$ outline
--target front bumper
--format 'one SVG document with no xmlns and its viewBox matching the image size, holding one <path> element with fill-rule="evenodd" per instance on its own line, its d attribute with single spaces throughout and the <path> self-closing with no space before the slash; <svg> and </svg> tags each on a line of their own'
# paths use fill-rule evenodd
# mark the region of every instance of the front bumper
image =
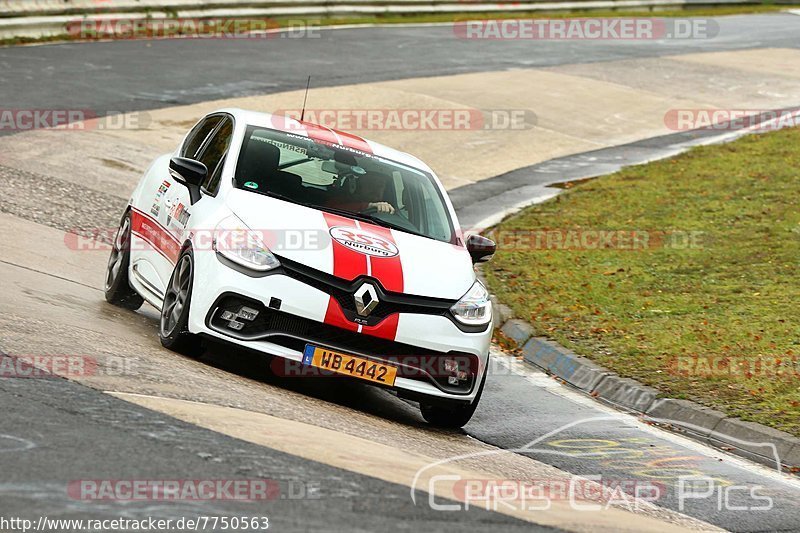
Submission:
<svg viewBox="0 0 800 533">
<path fill-rule="evenodd" d="M 398 376 L 393 387 L 401 395 L 434 397 L 471 402 L 486 366 L 491 335 L 491 327 L 481 332 L 463 332 L 447 317 L 427 314 L 399 313 L 396 335 L 393 341 L 325 324 L 325 314 L 332 297 L 326 292 L 279 271 L 256 277 L 231 268 L 219 260 L 214 253 L 197 253 L 195 257 L 195 283 L 190 307 L 189 330 L 296 362 L 301 362 L 306 343 L 323 347 L 398 366 Z M 224 311 L 236 313 L 243 306 L 257 310 L 258 318 L 234 330 L 222 316 Z M 454 379 L 452 369 L 445 369 L 444 359 L 459 360 L 461 378 L 468 374 L 466 379 Z"/>
</svg>

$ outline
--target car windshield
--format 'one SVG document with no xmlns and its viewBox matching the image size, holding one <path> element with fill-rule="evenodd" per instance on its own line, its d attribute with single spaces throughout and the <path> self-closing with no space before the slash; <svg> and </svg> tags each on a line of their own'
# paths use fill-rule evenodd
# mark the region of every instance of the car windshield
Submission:
<svg viewBox="0 0 800 533">
<path fill-rule="evenodd" d="M 454 242 L 455 234 L 443 197 L 432 177 L 426 172 L 364 152 L 339 145 L 316 141 L 304 136 L 251 126 L 247 130 L 235 174 L 235 187 L 253 192 L 375 223 L 383 226 L 445 242 Z"/>
</svg>

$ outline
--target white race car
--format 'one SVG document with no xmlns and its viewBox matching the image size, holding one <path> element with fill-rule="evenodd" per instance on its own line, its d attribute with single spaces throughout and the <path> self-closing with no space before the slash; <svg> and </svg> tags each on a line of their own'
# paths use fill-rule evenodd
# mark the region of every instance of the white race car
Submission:
<svg viewBox="0 0 800 533">
<path fill-rule="evenodd" d="M 346 375 L 393 390 L 400 396 L 417 401 L 426 421 L 444 427 L 463 427 L 473 414 L 483 390 L 492 328 L 492 308 L 487 291 L 476 278 L 472 264 L 489 258 L 496 250 L 493 241 L 474 234 L 465 240 L 445 190 L 431 169 L 414 157 L 350 134 L 279 116 L 227 108 L 206 116 L 190 131 L 176 151 L 156 159 L 138 184 L 122 217 L 108 265 L 104 294 L 110 303 L 136 310 L 145 300 L 161 310 L 160 336 L 163 346 L 187 354 L 198 353 L 202 337 L 244 346 L 274 356 L 285 375 Z"/>
</svg>

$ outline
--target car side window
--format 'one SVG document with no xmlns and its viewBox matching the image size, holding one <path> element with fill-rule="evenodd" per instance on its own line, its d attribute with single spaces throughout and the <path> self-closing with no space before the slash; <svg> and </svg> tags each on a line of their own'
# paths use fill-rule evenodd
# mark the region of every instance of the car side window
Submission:
<svg viewBox="0 0 800 533">
<path fill-rule="evenodd" d="M 195 159 L 198 153 L 203 146 L 204 142 L 224 117 L 218 116 L 213 116 L 205 119 L 195 126 L 188 135 L 180 152 L 180 156 L 192 159 Z"/>
<path fill-rule="evenodd" d="M 207 143 L 202 153 L 197 159 L 208 168 L 208 175 L 201 187 L 209 193 L 215 196 L 219 184 L 224 162 L 224 158 L 230 146 L 233 132 L 233 121 L 229 118 L 225 118 L 214 133 Z"/>
</svg>

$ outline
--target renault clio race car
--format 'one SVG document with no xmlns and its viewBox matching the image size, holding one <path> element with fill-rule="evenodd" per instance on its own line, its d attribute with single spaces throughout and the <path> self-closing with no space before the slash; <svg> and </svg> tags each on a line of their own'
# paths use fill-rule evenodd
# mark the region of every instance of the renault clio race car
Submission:
<svg viewBox="0 0 800 533">
<path fill-rule="evenodd" d="M 197 354 L 203 337 L 238 345 L 274 356 L 286 375 L 344 375 L 393 390 L 402 397 L 418 401 L 423 417 L 434 425 L 461 428 L 474 413 L 484 386 L 492 326 L 492 308 L 487 291 L 477 279 L 472 265 L 493 255 L 495 243 L 478 235 L 464 237 L 447 194 L 432 170 L 412 156 L 350 134 L 280 116 L 230 109 L 211 113 L 194 126 L 174 153 L 157 157 L 138 184 L 122 217 L 107 268 L 104 296 L 112 304 L 136 310 L 146 301 L 161 310 L 159 334 L 164 347 L 186 354 Z"/>
</svg>

